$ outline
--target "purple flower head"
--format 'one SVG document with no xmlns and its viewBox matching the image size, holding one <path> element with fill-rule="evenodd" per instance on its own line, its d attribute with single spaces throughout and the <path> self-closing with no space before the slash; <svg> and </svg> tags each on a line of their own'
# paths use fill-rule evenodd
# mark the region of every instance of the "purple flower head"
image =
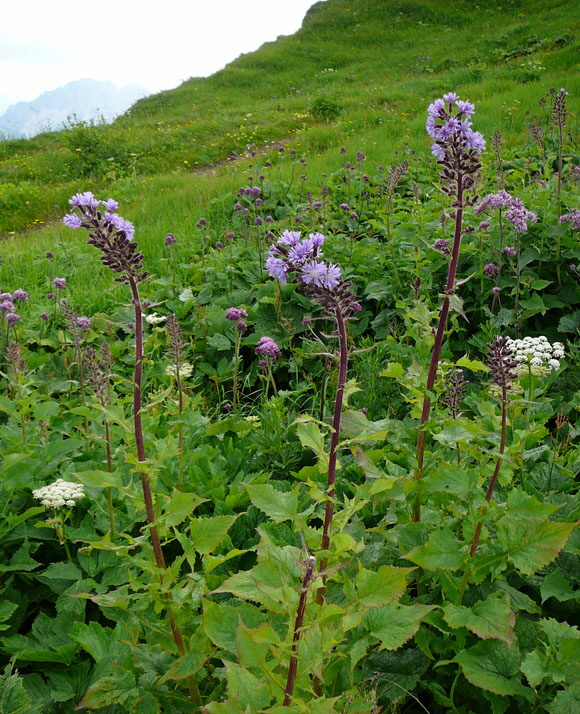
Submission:
<svg viewBox="0 0 580 714">
<path fill-rule="evenodd" d="M 167 233 L 165 237 L 165 241 L 164 242 L 165 246 L 169 246 L 174 244 L 177 242 L 176 239 L 175 235 L 171 233 Z"/>
<path fill-rule="evenodd" d="M 242 335 L 244 335 L 247 330 L 247 324 L 245 321 L 241 320 L 237 322 L 236 326 L 236 330 Z"/>
<path fill-rule="evenodd" d="M 105 201 L 101 201 L 101 204 L 105 207 L 106 211 L 110 213 L 114 213 L 118 208 L 119 204 L 116 200 L 110 198 Z"/>
<path fill-rule="evenodd" d="M 15 308 L 14 309 L 14 304 L 11 299 L 5 299 L 0 302 L 0 311 L 6 313 L 10 313 L 14 312 Z"/>
<path fill-rule="evenodd" d="M 354 220 L 358 219 L 358 215 L 355 211 L 351 211 L 349 214 L 349 218 L 353 220 Z"/>
<path fill-rule="evenodd" d="M 132 240 L 135 232 L 134 225 L 129 221 L 114 213 L 105 213 L 105 221 L 108 225 L 112 226 L 119 232 L 123 232 L 128 240 Z"/>
<path fill-rule="evenodd" d="M 274 218 L 270 215 L 267 215 L 265 219 L 266 223 L 272 223 L 274 222 Z"/>
<path fill-rule="evenodd" d="M 339 284 L 341 277 L 340 267 L 337 265 L 329 265 L 324 261 L 311 260 L 302 267 L 300 279 L 307 285 L 311 285 L 315 287 L 320 287 L 331 290 Z"/>
<path fill-rule="evenodd" d="M 67 214 L 62 219 L 65 226 L 74 229 L 79 229 L 82 225 L 82 220 L 77 216 L 73 214 Z"/>
<path fill-rule="evenodd" d="M 317 249 L 322 247 L 325 241 L 325 236 L 320 233 L 309 233 L 309 238 L 313 247 Z"/>
<path fill-rule="evenodd" d="M 432 146 L 432 153 L 439 161 L 444 162 L 452 156 L 457 156 L 466 150 L 479 154 L 484 150 L 486 145 L 483 137 L 479 132 L 473 131 L 470 117 L 475 111 L 474 105 L 467 101 L 458 100 L 457 96 L 453 91 L 429 105 L 426 126 L 427 134 L 436 141 Z M 456 113 L 454 113 L 453 102 L 455 105 Z"/>
<path fill-rule="evenodd" d="M 66 287 L 66 279 L 64 278 L 54 278 L 53 283 L 55 288 L 56 288 L 60 290 L 64 290 Z"/>
<path fill-rule="evenodd" d="M 254 220 L 254 224 L 259 226 L 263 224 L 263 219 L 259 216 L 257 216 Z"/>
<path fill-rule="evenodd" d="M 226 310 L 225 316 L 228 320 L 236 322 L 240 320 L 248 318 L 248 313 L 242 308 L 231 307 Z"/>
<path fill-rule="evenodd" d="M 291 231 L 285 230 L 277 242 L 284 245 L 295 246 L 300 240 L 301 235 L 300 231 Z"/>
<path fill-rule="evenodd" d="M 495 294 L 499 294 L 500 292 L 500 288 L 499 286 L 495 286 L 492 288 L 492 292 Z"/>
<path fill-rule="evenodd" d="M 471 116 L 475 111 L 475 106 L 468 101 L 456 100 L 455 104 L 460 115 L 464 115 Z"/>
<path fill-rule="evenodd" d="M 29 298 L 29 296 L 27 292 L 21 289 L 17 289 L 13 292 L 12 296 L 12 300 L 15 302 L 28 302 Z"/>
<path fill-rule="evenodd" d="M 358 151 L 356 155 L 357 161 L 363 161 L 366 159 L 366 155 L 361 151 Z"/>
<path fill-rule="evenodd" d="M 580 230 L 580 209 L 574 207 L 569 214 L 562 215 L 559 221 L 561 223 L 569 223 L 573 229 Z"/>
<path fill-rule="evenodd" d="M 242 211 L 243 209 L 243 208 L 242 204 L 238 203 L 237 202 L 234 206 L 234 211 Z"/>
<path fill-rule="evenodd" d="M 49 252 L 46 253 L 46 258 L 50 260 L 52 260 L 54 257 L 53 253 L 49 251 Z"/>
<path fill-rule="evenodd" d="M 235 238 L 235 232 L 231 231 L 226 234 L 226 238 L 230 239 L 231 240 Z"/>
<path fill-rule="evenodd" d="M 432 246 L 433 249 L 446 255 L 450 255 L 451 251 L 449 245 L 449 239 L 440 238 L 435 240 Z"/>
<path fill-rule="evenodd" d="M 52 300 L 56 298 L 56 295 L 54 293 L 50 292 L 46 295 L 47 300 Z"/>
<path fill-rule="evenodd" d="M 506 246 L 504 249 L 504 254 L 510 257 L 514 257 L 516 254 L 516 249 L 510 246 Z"/>
<path fill-rule="evenodd" d="M 260 207 L 264 204 L 264 200 L 261 198 L 257 198 L 255 202 L 256 207 Z"/>
<path fill-rule="evenodd" d="M 79 332 L 84 333 L 88 332 L 90 328 L 91 324 L 91 320 L 87 317 L 80 316 L 74 319 L 74 324 L 76 328 L 78 328 Z"/>
<path fill-rule="evenodd" d="M 266 268 L 270 277 L 278 280 L 283 283 L 287 283 L 288 267 L 286 261 L 280 258 L 270 256 L 266 261 Z"/>
<path fill-rule="evenodd" d="M 340 208 L 345 211 L 351 210 L 350 209 L 350 207 L 348 203 L 342 203 L 341 205 L 340 203 Z"/>
<path fill-rule="evenodd" d="M 288 254 L 288 263 L 295 268 L 303 264 L 308 259 L 312 257 L 313 249 L 312 243 L 309 239 L 305 239 L 293 246 L 291 248 Z"/>
<path fill-rule="evenodd" d="M 198 226 L 196 227 L 202 227 L 206 226 L 207 222 L 205 218 L 200 218 L 196 225 Z"/>
<path fill-rule="evenodd" d="M 524 232 L 528 230 L 528 222 L 533 224 L 537 222 L 537 218 L 536 214 L 526 209 L 520 198 L 512 198 L 509 207 L 505 213 L 505 217 L 514 227 L 517 232 Z"/>
<path fill-rule="evenodd" d="M 262 356 L 274 363 L 281 355 L 281 350 L 272 338 L 265 336 L 260 338 L 256 347 L 255 350 L 256 355 Z"/>
<path fill-rule="evenodd" d="M 42 312 L 44 313 L 41 313 L 39 317 L 40 317 L 41 320 L 45 321 L 45 322 L 49 320 L 49 316 L 46 312 Z"/>
<path fill-rule="evenodd" d="M 22 317 L 14 312 L 11 312 L 6 315 L 6 321 L 9 326 L 12 327 L 17 323 L 22 321 Z"/>
<path fill-rule="evenodd" d="M 488 263 L 490 264 L 486 264 L 484 268 L 484 272 L 487 277 L 491 278 L 495 276 L 499 273 L 499 269 L 498 266 L 492 263 Z"/>
<path fill-rule="evenodd" d="M 92 192 L 85 192 L 76 194 L 69 200 L 69 204 L 74 207 L 81 206 L 92 208 L 98 208 L 99 203 L 94 196 Z"/>
<path fill-rule="evenodd" d="M 487 229 L 490 225 L 490 222 L 485 220 L 479 223 L 479 229 L 483 230 Z"/>
<path fill-rule="evenodd" d="M 450 104 L 454 102 L 458 99 L 458 95 L 457 94 L 453 92 L 449 92 L 443 96 L 443 100 L 446 102 L 450 103 Z"/>
<path fill-rule="evenodd" d="M 216 250 L 220 251 L 222 249 L 224 244 L 220 241 L 216 241 L 215 246 Z"/>
</svg>

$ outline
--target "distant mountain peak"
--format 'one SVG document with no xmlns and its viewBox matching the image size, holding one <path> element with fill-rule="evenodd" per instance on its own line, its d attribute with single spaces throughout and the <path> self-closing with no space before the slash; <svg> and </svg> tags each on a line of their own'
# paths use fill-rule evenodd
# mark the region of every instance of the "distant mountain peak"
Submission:
<svg viewBox="0 0 580 714">
<path fill-rule="evenodd" d="M 0 118 L 0 133 L 12 138 L 30 137 L 42 132 L 60 130 L 69 120 L 82 121 L 109 122 L 124 112 L 138 100 L 148 95 L 148 91 L 140 85 L 133 83 L 119 90 L 111 81 L 86 78 L 72 81 L 61 87 L 45 92 L 31 102 L 19 102 L 9 107 Z"/>
</svg>

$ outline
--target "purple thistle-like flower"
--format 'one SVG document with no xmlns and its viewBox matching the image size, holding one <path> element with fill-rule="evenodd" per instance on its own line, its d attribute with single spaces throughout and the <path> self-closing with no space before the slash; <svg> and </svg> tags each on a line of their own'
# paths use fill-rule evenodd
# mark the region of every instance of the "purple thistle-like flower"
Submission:
<svg viewBox="0 0 580 714">
<path fill-rule="evenodd" d="M 457 100 L 455 103 L 456 106 L 460 115 L 462 114 L 470 116 L 475 112 L 475 106 L 468 101 Z"/>
<path fill-rule="evenodd" d="M 351 210 L 350 209 L 350 207 L 348 203 L 342 203 L 341 205 L 340 203 L 340 208 L 345 211 Z"/>
<path fill-rule="evenodd" d="M 46 322 L 47 321 L 50 319 L 48 314 L 45 312 L 44 312 L 39 315 L 40 319 Z"/>
<path fill-rule="evenodd" d="M 244 335 L 247 330 L 247 324 L 244 320 L 240 320 L 236 325 L 236 330 L 242 335 Z"/>
<path fill-rule="evenodd" d="M 256 347 L 255 350 L 256 355 L 262 356 L 274 363 L 281 355 L 281 350 L 272 338 L 265 336 L 260 338 Z"/>
<path fill-rule="evenodd" d="M 506 246 L 503 251 L 506 256 L 512 257 L 516 256 L 516 249 L 510 246 Z"/>
<path fill-rule="evenodd" d="M 82 220 L 77 216 L 73 214 L 68 214 L 63 217 L 63 223 L 68 227 L 74 229 L 79 229 L 82 225 Z"/>
<path fill-rule="evenodd" d="M 6 321 L 9 326 L 12 327 L 17 323 L 22 321 L 22 317 L 16 313 L 15 312 L 11 312 L 6 315 Z"/>
<path fill-rule="evenodd" d="M 102 204 L 105 208 L 107 212 L 113 213 L 117 210 L 119 205 L 117 201 L 111 198 L 101 202 Z"/>
<path fill-rule="evenodd" d="M 484 272 L 487 277 L 491 278 L 495 276 L 499 273 L 499 269 L 498 266 L 492 263 L 488 263 L 490 264 L 486 264 L 484 268 Z"/>
<path fill-rule="evenodd" d="M 81 334 L 89 331 L 91 324 L 91 320 L 87 317 L 79 316 L 74 319 L 74 324 Z"/>
<path fill-rule="evenodd" d="M 282 234 L 277 243 L 290 246 L 295 246 L 300 240 L 301 235 L 300 231 L 291 231 L 285 230 Z"/>
<path fill-rule="evenodd" d="M 99 203 L 92 192 L 85 192 L 76 194 L 69 200 L 69 204 L 74 207 L 78 207 L 83 206 L 91 208 L 98 208 Z"/>
<path fill-rule="evenodd" d="M 165 237 L 165 241 L 164 242 L 165 246 L 169 246 L 175 244 L 177 241 L 175 235 L 171 233 L 167 233 Z"/>
<path fill-rule="evenodd" d="M 451 255 L 451 251 L 449 245 L 449 239 L 440 238 L 435 240 L 431 247 L 435 250 L 442 253 L 446 255 Z"/>
<path fill-rule="evenodd" d="M 242 308 L 231 307 L 226 310 L 225 316 L 228 320 L 236 322 L 240 320 L 248 318 L 248 313 Z"/>
<path fill-rule="evenodd" d="M 271 256 L 266 261 L 266 268 L 270 277 L 278 280 L 283 283 L 287 283 L 288 268 L 287 263 L 283 259 Z"/>
<path fill-rule="evenodd" d="M 12 296 L 12 300 L 15 302 L 28 302 L 29 298 L 29 296 L 27 292 L 21 289 L 17 289 L 13 292 Z"/>
<path fill-rule="evenodd" d="M 55 288 L 56 288 L 60 290 L 64 290 L 66 287 L 66 279 L 64 278 L 54 278 L 53 283 Z"/>
<path fill-rule="evenodd" d="M 0 311 L 6 313 L 10 313 L 14 312 L 15 309 L 14 304 L 11 299 L 6 299 L 0 302 Z"/>
</svg>

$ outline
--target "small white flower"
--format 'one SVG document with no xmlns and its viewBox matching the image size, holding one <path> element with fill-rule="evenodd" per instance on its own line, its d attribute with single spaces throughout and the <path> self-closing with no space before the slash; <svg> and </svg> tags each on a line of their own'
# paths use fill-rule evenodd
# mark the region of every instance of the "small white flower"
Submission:
<svg viewBox="0 0 580 714">
<path fill-rule="evenodd" d="M 548 362 L 549 366 L 553 368 L 554 370 L 559 369 L 560 365 L 560 362 L 556 359 L 550 359 Z"/>
<path fill-rule="evenodd" d="M 531 359 L 531 362 L 530 362 L 532 366 L 539 366 L 543 364 L 543 360 L 541 357 L 535 356 Z"/>
<path fill-rule="evenodd" d="M 186 378 L 192 375 L 193 369 L 193 365 L 187 362 L 184 362 L 179 365 L 179 370 L 180 378 Z M 177 377 L 177 372 L 175 364 L 169 364 L 165 369 L 165 374 L 172 377 Z"/>
<path fill-rule="evenodd" d="M 155 312 L 148 314 L 145 318 L 146 322 L 151 325 L 157 325 L 166 321 L 168 316 L 160 315 Z"/>
<path fill-rule="evenodd" d="M 40 501 L 45 507 L 54 509 L 66 506 L 74 506 L 77 500 L 84 498 L 84 488 L 81 484 L 65 481 L 59 478 L 53 483 L 38 489 L 33 490 L 33 497 Z"/>
</svg>

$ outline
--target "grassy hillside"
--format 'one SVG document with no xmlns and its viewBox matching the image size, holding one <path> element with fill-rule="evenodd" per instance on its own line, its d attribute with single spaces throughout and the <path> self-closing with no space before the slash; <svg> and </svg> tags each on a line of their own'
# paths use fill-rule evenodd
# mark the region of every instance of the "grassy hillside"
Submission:
<svg viewBox="0 0 580 714">
<path fill-rule="evenodd" d="M 193 171 L 279 140 L 315 157 L 322 168 L 337 165 L 336 148 L 342 145 L 365 152 L 372 163 L 387 163 L 404 140 L 424 142 L 424 108 L 429 99 L 450 87 L 480 104 L 485 135 L 501 128 L 508 139 L 525 136 L 530 118 L 527 114 L 550 87 L 566 86 L 570 94 L 570 109 L 577 106 L 580 21 L 573 0 L 514 2 L 478 6 L 462 1 L 452 2 L 452 12 L 432 1 L 329 0 L 310 9 L 299 32 L 263 46 L 256 52 L 244 55 L 210 78 L 189 80 L 176 89 L 145 98 L 110 126 L 75 126 L 68 130 L 0 144 L 0 234 L 11 236 L 51 220 L 54 205 L 63 205 L 68 194 L 88 185 L 115 192 L 119 182 L 135 181 L 134 195 L 147 193 L 148 178 L 178 172 L 195 192 L 200 185 Z"/>
</svg>

